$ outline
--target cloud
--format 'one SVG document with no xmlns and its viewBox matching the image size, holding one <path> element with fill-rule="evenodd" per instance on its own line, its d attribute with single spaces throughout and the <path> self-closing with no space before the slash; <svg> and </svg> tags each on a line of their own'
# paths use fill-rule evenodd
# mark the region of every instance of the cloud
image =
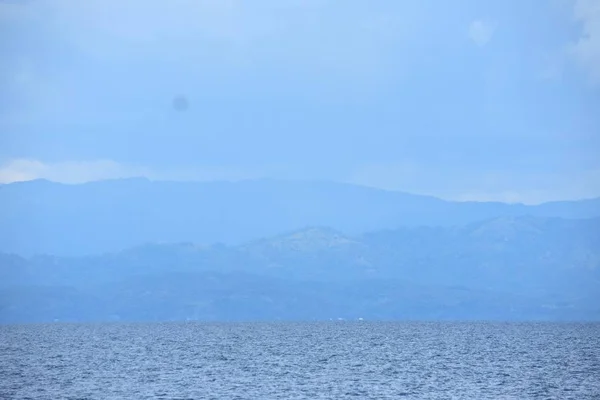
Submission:
<svg viewBox="0 0 600 400">
<path fill-rule="evenodd" d="M 596 84 L 600 84 L 600 0 L 575 0 L 574 13 L 576 19 L 581 25 L 581 36 L 573 46 L 572 51 L 578 62 L 587 72 L 592 83 Z"/>
<path fill-rule="evenodd" d="M 380 45 L 403 39 L 416 24 L 411 22 L 416 13 L 404 5 L 399 13 L 395 6 L 383 10 L 365 12 L 364 8 L 350 3 L 340 9 L 339 3 L 325 0 L 248 2 L 240 0 L 127 0 L 117 1 L 95 0 L 37 0 L 20 6 L 24 11 L 16 12 L 19 6 L 12 5 L 0 14 L 19 18 L 25 22 L 43 22 L 43 26 L 35 29 L 44 29 L 48 40 L 63 41 L 99 61 L 124 60 L 135 58 L 178 64 L 206 61 L 235 68 L 252 68 L 268 59 L 274 58 L 307 67 L 331 69 L 343 72 L 374 58 L 381 58 L 389 47 Z M 207 66 L 195 65 L 193 69 L 200 70 Z"/>
<path fill-rule="evenodd" d="M 148 109 L 178 93 L 215 100 L 283 96 L 323 99 L 340 97 L 360 99 L 388 88 L 390 76 L 400 76 L 414 59 L 408 52 L 417 52 L 413 43 L 423 36 L 425 7 L 403 2 L 392 2 L 376 7 L 365 7 L 363 2 L 352 1 L 339 8 L 339 2 L 327 0 L 273 0 L 254 2 L 239 0 L 36 0 L 15 4 L 0 4 L 0 113 L 7 114 L 0 117 L 52 122 L 94 112 L 105 120 L 101 113 L 120 108 L 129 113 L 136 108 Z M 406 55 L 399 63 L 398 55 Z M 20 111 L 24 117 L 14 116 Z"/>
<path fill-rule="evenodd" d="M 479 19 L 471 22 L 470 26 L 469 24 L 468 34 L 471 40 L 477 45 L 481 47 L 487 45 L 490 41 L 496 29 L 495 25 L 489 22 Z"/>
<path fill-rule="evenodd" d="M 457 201 L 496 201 L 513 203 L 536 204 L 549 201 L 567 200 L 600 197 L 600 169 L 592 169 L 580 171 L 564 171 L 556 172 L 477 169 L 453 165 L 432 167 L 412 162 L 364 165 L 353 172 L 346 180 L 347 182 L 385 189 L 434 196 Z"/>
<path fill-rule="evenodd" d="M 140 177 L 157 180 L 191 181 L 236 180 L 258 178 L 263 177 L 259 172 L 251 168 L 203 167 L 183 167 L 158 170 L 147 167 L 122 164 L 112 160 L 70 161 L 49 163 L 33 159 L 14 159 L 0 166 L 0 183 L 9 183 L 41 179 L 45 179 L 56 182 L 71 184 L 75 184 L 101 180 Z"/>
<path fill-rule="evenodd" d="M 594 150 L 595 141 L 580 138 L 598 133 L 592 93 L 581 93 L 572 79 L 557 80 L 555 86 L 532 82 L 532 58 L 550 67 L 539 74 L 542 79 L 570 72 L 571 57 L 565 57 L 572 3 L 566 5 L 556 22 L 542 6 L 513 1 L 503 6 L 483 5 L 474 10 L 472 1 L 454 3 L 385 1 L 369 3 L 359 0 L 349 0 L 342 6 L 334 0 L 39 0 L 8 4 L 0 2 L 0 160 L 25 157 L 2 166 L 3 181 L 44 177 L 66 182 L 141 175 L 159 179 L 231 179 L 254 177 L 344 178 L 347 171 L 369 162 L 397 163 L 370 167 L 354 179 L 365 184 L 450 197 L 493 196 L 539 198 L 556 194 L 524 194 L 527 186 L 510 184 L 477 186 L 481 180 L 468 171 L 450 172 L 446 166 L 487 170 L 512 164 L 516 153 L 528 152 L 541 159 L 538 168 L 555 168 L 556 154 L 570 147 L 569 163 Z M 590 3 L 579 2 L 587 32 L 573 52 L 587 67 L 595 54 Z M 191 101 L 186 113 L 174 113 L 170 103 L 176 94 L 185 94 Z M 480 16 L 491 16 L 507 35 L 496 35 L 496 24 Z M 404 157 L 419 158 L 419 165 L 401 162 Z M 467 182 L 456 181 L 453 176 L 471 176 Z M 539 60 L 539 53 L 548 53 L 548 60 Z M 473 48 L 485 48 L 485 58 Z M 567 144 L 558 136 L 571 135 Z M 76 163 L 71 160 L 106 160 Z M 423 171 L 422 164 L 431 164 L 430 170 Z"/>
<path fill-rule="evenodd" d="M 8 162 L 0 167 L 0 183 L 8 183 L 38 179 L 47 179 L 53 181 L 65 183 L 80 183 L 98 180 L 144 176 L 149 172 L 143 168 L 129 167 L 110 160 L 87 161 L 79 162 L 74 161 L 53 163 L 45 163 L 39 160 L 25 159 L 17 159 Z"/>
</svg>

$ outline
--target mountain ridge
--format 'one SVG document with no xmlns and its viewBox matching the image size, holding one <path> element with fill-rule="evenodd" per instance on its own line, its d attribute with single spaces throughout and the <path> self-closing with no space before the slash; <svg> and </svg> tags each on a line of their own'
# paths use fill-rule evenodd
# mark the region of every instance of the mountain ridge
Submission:
<svg viewBox="0 0 600 400">
<path fill-rule="evenodd" d="M 521 217 L 501 217 L 457 227 L 406 227 L 352 235 L 325 227 L 311 227 L 235 245 L 198 245 L 189 242 L 146 244 L 111 253 L 80 257 L 40 256 L 24 257 L 0 253 L 0 321 L 45 321 L 52 315 L 61 320 L 106 319 L 113 315 L 128 320 L 155 320 L 196 318 L 212 320 L 278 318 L 288 319 L 369 318 L 446 318 L 539 319 L 543 320 L 586 319 L 600 320 L 600 218 L 577 220 L 525 216 Z"/>
<path fill-rule="evenodd" d="M 155 181 L 131 179 L 91 182 L 86 184 L 57 184 L 46 180 L 0 185 L 0 251 L 28 254 L 84 255 L 123 249 L 147 242 L 182 242 L 240 244 L 259 237 L 266 237 L 308 226 L 326 226 L 352 234 L 400 227 L 461 225 L 493 217 L 526 215 L 573 218 L 600 217 L 600 199 L 577 202 L 556 202 L 532 206 L 513 204 L 477 202 L 452 202 L 428 196 L 389 191 L 342 183 L 302 181 L 253 180 L 237 182 L 183 182 Z"/>
</svg>

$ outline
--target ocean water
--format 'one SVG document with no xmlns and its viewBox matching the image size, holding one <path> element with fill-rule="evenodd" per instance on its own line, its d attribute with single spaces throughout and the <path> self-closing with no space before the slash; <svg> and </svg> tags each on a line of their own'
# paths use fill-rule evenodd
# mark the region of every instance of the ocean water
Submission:
<svg viewBox="0 0 600 400">
<path fill-rule="evenodd" d="M 0 326 L 0 399 L 351 399 L 600 399 L 600 324 L 499 323 L 405 323 L 336 322 L 332 323 L 257 323 L 235 324 L 174 323 L 154 324 L 71 324 L 19 325 Z"/>
</svg>

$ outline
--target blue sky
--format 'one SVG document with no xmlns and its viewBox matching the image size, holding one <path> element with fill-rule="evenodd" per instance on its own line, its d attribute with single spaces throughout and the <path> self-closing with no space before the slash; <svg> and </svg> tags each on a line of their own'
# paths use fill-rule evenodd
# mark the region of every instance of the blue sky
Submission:
<svg viewBox="0 0 600 400">
<path fill-rule="evenodd" d="M 336 180 L 449 198 L 533 202 L 600 196 L 600 0 L 499 0 L 495 1 L 303 0 L 119 0 L 13 0 L 0 3 L 0 182 L 42 178 L 70 182 L 143 175 L 155 179 L 201 180 L 267 178 Z M 191 106 L 183 113 L 170 107 L 174 96 L 185 94 Z"/>
</svg>

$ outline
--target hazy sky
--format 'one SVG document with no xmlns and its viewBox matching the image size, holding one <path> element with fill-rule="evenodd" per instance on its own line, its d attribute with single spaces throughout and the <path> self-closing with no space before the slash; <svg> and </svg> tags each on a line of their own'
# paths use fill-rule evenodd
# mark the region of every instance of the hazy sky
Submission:
<svg viewBox="0 0 600 400">
<path fill-rule="evenodd" d="M 457 199 L 490 199 L 527 202 L 600 196 L 600 0 L 424 0 L 245 0 L 0 0 L 0 183 L 41 177 L 66 182 L 141 175 L 156 179 L 238 179 L 267 177 L 336 180 Z M 173 97 L 183 94 L 189 99 L 189 108 L 183 113 L 172 108 Z"/>
</svg>

